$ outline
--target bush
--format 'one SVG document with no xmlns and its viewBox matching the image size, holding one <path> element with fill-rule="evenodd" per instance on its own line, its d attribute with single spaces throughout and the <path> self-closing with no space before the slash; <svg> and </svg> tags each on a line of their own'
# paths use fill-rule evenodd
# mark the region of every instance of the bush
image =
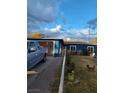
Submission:
<svg viewBox="0 0 124 93">
<path fill-rule="evenodd" d="M 75 72 L 74 74 L 75 70 L 74 72 L 75 68 L 75 64 L 71 62 L 69 55 L 66 57 L 66 61 L 65 72 L 65 81 L 74 81 L 75 77 Z"/>
</svg>

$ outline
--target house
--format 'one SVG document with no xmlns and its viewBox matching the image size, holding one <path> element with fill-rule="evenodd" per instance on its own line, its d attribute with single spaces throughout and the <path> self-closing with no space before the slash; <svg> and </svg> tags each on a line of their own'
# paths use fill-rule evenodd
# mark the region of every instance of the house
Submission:
<svg viewBox="0 0 124 93">
<path fill-rule="evenodd" d="M 76 54 L 89 55 L 93 53 L 95 53 L 97 56 L 97 45 L 90 44 L 83 42 L 72 41 L 70 42 L 66 42 L 64 43 L 67 48 L 68 52 L 68 53 L 72 54 Z"/>
<path fill-rule="evenodd" d="M 49 56 L 55 56 L 53 57 L 63 56 L 64 48 L 64 43 L 62 39 L 47 39 L 33 38 L 28 38 L 28 40 L 34 40 L 38 41 L 41 46 L 45 48 L 46 48 L 47 52 Z"/>
</svg>

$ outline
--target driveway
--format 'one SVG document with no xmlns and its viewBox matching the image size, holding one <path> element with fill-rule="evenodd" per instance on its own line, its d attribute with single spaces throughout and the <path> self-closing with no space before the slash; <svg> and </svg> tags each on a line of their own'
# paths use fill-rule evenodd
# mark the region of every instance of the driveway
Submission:
<svg viewBox="0 0 124 93">
<path fill-rule="evenodd" d="M 27 84 L 28 90 L 27 88 L 27 93 L 50 93 L 50 85 L 54 80 L 56 73 L 59 68 L 63 58 L 61 57 L 47 57 L 47 62 L 45 63 L 39 64 L 34 68 L 32 69 L 33 73 L 32 75 L 28 75 Z"/>
</svg>

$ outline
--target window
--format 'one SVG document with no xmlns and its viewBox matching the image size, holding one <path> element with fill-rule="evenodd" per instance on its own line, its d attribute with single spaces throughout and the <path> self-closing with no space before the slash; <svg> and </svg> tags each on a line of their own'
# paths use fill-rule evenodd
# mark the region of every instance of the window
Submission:
<svg viewBox="0 0 124 93">
<path fill-rule="evenodd" d="M 88 52 L 94 52 L 94 47 L 92 46 L 88 46 L 87 49 Z"/>
<path fill-rule="evenodd" d="M 27 42 L 27 51 L 28 53 L 35 52 L 37 50 L 36 43 L 34 42 Z"/>
<path fill-rule="evenodd" d="M 71 53 L 72 52 L 76 52 L 76 45 L 71 45 L 70 48 Z"/>
</svg>

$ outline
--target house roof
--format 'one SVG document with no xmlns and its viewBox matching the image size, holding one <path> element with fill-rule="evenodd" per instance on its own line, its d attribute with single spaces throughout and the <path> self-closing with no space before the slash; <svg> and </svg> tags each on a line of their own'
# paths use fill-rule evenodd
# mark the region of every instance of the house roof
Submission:
<svg viewBox="0 0 124 93">
<path fill-rule="evenodd" d="M 38 38 L 27 38 L 27 40 L 31 40 L 44 41 L 48 42 L 51 41 L 61 41 L 64 45 L 64 43 L 63 39 L 50 39 Z"/>
<path fill-rule="evenodd" d="M 67 41 L 63 43 L 65 44 L 84 44 L 89 45 L 93 45 L 95 44 L 90 44 L 86 42 L 76 41 L 71 41 L 67 42 Z"/>
<path fill-rule="evenodd" d="M 71 41 L 67 42 L 67 41 L 63 43 L 68 44 L 88 44 L 85 42 L 75 41 Z"/>
</svg>

